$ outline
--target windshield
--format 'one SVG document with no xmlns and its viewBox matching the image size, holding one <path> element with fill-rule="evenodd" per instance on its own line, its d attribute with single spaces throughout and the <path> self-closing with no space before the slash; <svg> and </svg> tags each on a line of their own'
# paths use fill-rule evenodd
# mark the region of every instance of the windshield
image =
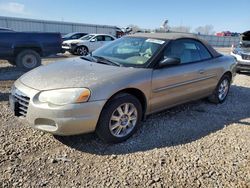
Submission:
<svg viewBox="0 0 250 188">
<path fill-rule="evenodd" d="M 76 33 L 69 33 L 65 35 L 64 34 L 63 38 L 69 38 Z"/>
<path fill-rule="evenodd" d="M 114 62 L 116 62 L 123 66 L 145 66 L 145 65 L 148 61 L 159 49 L 166 41 L 155 39 L 142 38 L 130 37 L 124 37 L 108 44 L 102 47 L 92 53 L 93 56 L 103 57 L 110 60 Z"/>
<path fill-rule="evenodd" d="M 82 37 L 81 36 L 80 40 L 88 40 L 92 38 L 92 37 L 96 35 L 86 35 Z"/>
</svg>

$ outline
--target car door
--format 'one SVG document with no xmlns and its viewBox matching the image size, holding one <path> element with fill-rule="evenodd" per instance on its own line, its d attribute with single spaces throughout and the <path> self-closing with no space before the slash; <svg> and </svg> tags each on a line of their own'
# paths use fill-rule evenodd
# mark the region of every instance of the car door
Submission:
<svg viewBox="0 0 250 188">
<path fill-rule="evenodd" d="M 13 46 L 13 40 L 15 40 L 15 37 L 14 37 L 16 33 L 12 32 L 0 32 L 0 57 L 5 57 L 11 55 L 12 55 L 13 51 L 12 44 Z"/>
<path fill-rule="evenodd" d="M 216 71 L 212 67 L 210 70 L 209 66 L 212 62 L 212 58 L 211 54 L 207 51 L 203 52 L 203 57 L 200 51 L 202 47 L 197 45 L 202 45 L 198 41 L 191 39 L 179 39 L 171 42 L 163 52 L 162 59 L 169 57 L 180 58 L 180 64 L 178 65 L 161 68 L 157 68 L 153 70 L 152 79 L 152 92 L 150 104 L 151 104 L 151 111 L 153 112 L 183 103 L 194 99 L 201 98 L 208 95 L 212 91 L 215 86 L 217 82 L 216 75 Z M 204 46 L 203 50 L 206 50 Z"/>
<path fill-rule="evenodd" d="M 109 43 L 113 41 L 115 39 L 110 36 L 106 35 L 104 37 L 104 45 Z"/>
<path fill-rule="evenodd" d="M 103 35 L 99 35 L 95 37 L 96 40 L 93 45 L 93 50 L 91 51 L 93 51 L 99 48 L 104 45 L 104 41 L 105 39 Z"/>
</svg>

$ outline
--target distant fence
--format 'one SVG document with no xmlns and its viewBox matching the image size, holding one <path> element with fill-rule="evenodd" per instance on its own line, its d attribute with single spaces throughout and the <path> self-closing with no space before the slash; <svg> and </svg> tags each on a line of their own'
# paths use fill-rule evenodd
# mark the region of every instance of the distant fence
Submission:
<svg viewBox="0 0 250 188">
<path fill-rule="evenodd" d="M 240 37 L 235 37 L 227 36 L 221 37 L 221 36 L 205 35 L 198 35 L 196 36 L 206 41 L 213 46 L 218 47 L 231 47 L 233 45 L 237 45 L 240 41 Z"/>
<path fill-rule="evenodd" d="M 30 32 L 28 31 L 43 32 L 59 32 L 63 34 L 74 32 L 98 33 L 102 33 L 114 35 L 115 36 L 118 28 L 116 26 L 104 25 L 86 24 L 82 23 L 78 23 L 54 21 L 39 20 L 31 19 L 20 18 L 8 17 L 0 16 L 0 27 L 14 29 L 12 30 L 19 31 L 25 31 Z"/>
</svg>

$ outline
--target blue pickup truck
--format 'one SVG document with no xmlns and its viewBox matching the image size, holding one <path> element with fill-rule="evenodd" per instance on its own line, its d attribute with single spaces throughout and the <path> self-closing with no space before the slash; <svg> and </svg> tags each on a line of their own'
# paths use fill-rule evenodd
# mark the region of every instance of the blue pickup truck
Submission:
<svg viewBox="0 0 250 188">
<path fill-rule="evenodd" d="M 6 31 L 2 30 L 0 33 L 0 59 L 8 60 L 12 64 L 17 66 L 23 69 L 29 70 L 41 65 L 41 57 L 45 57 L 51 55 L 56 54 L 61 52 L 62 38 L 60 33 L 48 33 L 24 32 Z"/>
</svg>

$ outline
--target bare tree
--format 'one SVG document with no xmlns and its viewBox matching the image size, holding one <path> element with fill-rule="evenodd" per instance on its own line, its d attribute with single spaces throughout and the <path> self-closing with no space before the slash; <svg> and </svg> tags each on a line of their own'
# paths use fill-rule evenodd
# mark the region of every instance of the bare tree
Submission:
<svg viewBox="0 0 250 188">
<path fill-rule="evenodd" d="M 168 21 L 169 22 L 166 18 L 166 21 L 165 19 L 160 28 L 161 31 L 165 31 L 165 32 L 169 31 Z"/>
<path fill-rule="evenodd" d="M 191 29 L 191 27 L 189 26 L 173 26 L 175 27 L 170 27 L 170 30 L 175 32 L 179 32 L 190 33 Z"/>
<path fill-rule="evenodd" d="M 160 33 L 165 33 L 166 32 L 161 26 L 160 28 L 156 28 L 152 30 L 153 32 Z"/>
<path fill-rule="evenodd" d="M 142 30 L 141 29 L 140 27 L 136 25 L 130 24 L 130 26 L 129 24 L 127 28 L 131 28 L 131 32 L 134 33 L 135 33 Z"/>
<path fill-rule="evenodd" d="M 214 29 L 213 25 L 206 25 L 204 26 L 200 26 L 195 29 L 195 32 L 199 34 L 210 35 L 214 34 L 215 33 L 213 29 Z"/>
</svg>

